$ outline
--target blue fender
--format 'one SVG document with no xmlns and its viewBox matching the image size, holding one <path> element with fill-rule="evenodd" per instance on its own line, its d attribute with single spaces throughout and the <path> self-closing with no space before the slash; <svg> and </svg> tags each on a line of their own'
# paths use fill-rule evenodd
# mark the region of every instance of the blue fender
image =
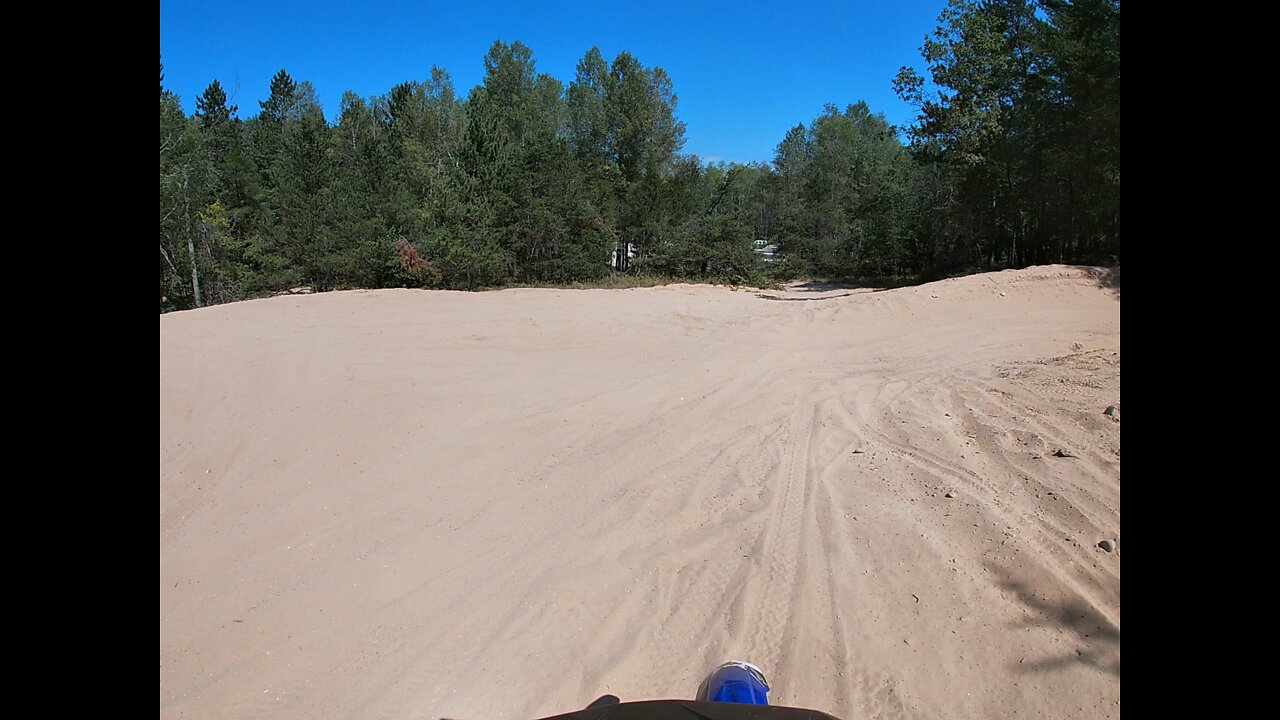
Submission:
<svg viewBox="0 0 1280 720">
<path fill-rule="evenodd" d="M 750 663 L 740 662 L 728 662 L 713 670 L 703 682 L 699 689 L 696 700 L 707 702 L 721 702 L 760 705 L 768 705 L 767 694 L 770 689 L 760 669 Z"/>
</svg>

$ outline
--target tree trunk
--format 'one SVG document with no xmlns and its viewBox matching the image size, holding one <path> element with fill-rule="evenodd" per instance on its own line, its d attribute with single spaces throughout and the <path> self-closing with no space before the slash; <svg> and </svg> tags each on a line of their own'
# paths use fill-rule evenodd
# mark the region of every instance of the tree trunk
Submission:
<svg viewBox="0 0 1280 720">
<path fill-rule="evenodd" d="M 203 302 L 198 273 L 197 260 L 194 244 L 190 204 L 190 197 L 188 191 L 188 178 L 184 172 L 183 181 L 183 195 L 185 207 L 187 242 L 191 267 L 191 277 L 195 307 L 199 308 L 203 306 Z"/>
</svg>

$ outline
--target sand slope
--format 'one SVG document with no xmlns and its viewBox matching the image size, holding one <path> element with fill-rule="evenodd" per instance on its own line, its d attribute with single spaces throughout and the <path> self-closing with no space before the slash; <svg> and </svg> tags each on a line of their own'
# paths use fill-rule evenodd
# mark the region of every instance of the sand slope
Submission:
<svg viewBox="0 0 1280 720">
<path fill-rule="evenodd" d="M 1120 707 L 1120 557 L 1094 545 L 1120 531 L 1120 423 L 1102 414 L 1120 399 L 1120 297 L 1082 269 L 1055 266 L 983 275 L 891 291 L 765 292 L 689 286 L 614 291 L 518 290 L 475 294 L 400 290 L 273 298 L 160 317 L 160 717 L 380 718 L 385 717 L 528 718 L 576 709 L 605 691 L 630 699 L 691 696 L 705 670 L 724 659 L 750 659 L 774 681 L 773 702 L 823 709 L 845 718 L 1119 717 Z"/>
</svg>

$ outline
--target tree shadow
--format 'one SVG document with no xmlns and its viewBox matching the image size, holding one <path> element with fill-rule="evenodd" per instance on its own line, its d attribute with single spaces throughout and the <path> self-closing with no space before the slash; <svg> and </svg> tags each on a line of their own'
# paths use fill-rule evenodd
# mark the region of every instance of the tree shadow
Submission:
<svg viewBox="0 0 1280 720">
<path fill-rule="evenodd" d="M 1030 662 L 1020 661 L 1012 668 L 1016 671 L 1026 673 L 1061 669 L 1074 664 L 1087 665 L 1120 678 L 1120 632 L 1107 617 L 1087 603 L 1079 599 L 1063 602 L 1052 602 L 1039 596 L 1029 584 L 1014 579 L 1002 568 L 992 563 L 987 563 L 988 570 L 999 579 L 999 587 L 1011 592 L 1033 613 L 1032 617 L 1010 624 L 1015 628 L 1024 629 L 1030 627 L 1055 627 L 1074 635 L 1077 646 L 1074 650 L 1060 656 L 1052 656 Z"/>
<path fill-rule="evenodd" d="M 762 292 L 756 293 L 756 297 L 763 299 L 775 301 L 800 302 L 811 302 L 829 300 L 874 292 L 876 291 L 868 289 L 857 292 L 847 292 L 835 295 L 825 295 L 817 297 L 788 297 Z"/>
<path fill-rule="evenodd" d="M 841 279 L 812 279 L 800 282 L 789 283 L 783 286 L 783 290 L 788 293 L 818 295 L 814 297 L 795 297 L 762 292 L 756 294 L 760 299 L 794 302 L 809 302 L 829 300 L 923 284 L 919 280 L 891 277 L 871 277 L 867 278 Z M 826 295 L 835 291 L 845 291 L 838 294 Z"/>
<path fill-rule="evenodd" d="M 1120 297 L 1120 266 L 1112 267 L 1085 267 L 1081 268 L 1088 274 L 1095 279 L 1099 287 L 1109 290 L 1118 298 Z"/>
<path fill-rule="evenodd" d="M 787 289 L 794 292 L 812 292 L 816 293 L 837 290 L 881 291 L 924 284 L 923 280 L 913 277 L 881 276 L 813 279 L 788 285 Z"/>
<path fill-rule="evenodd" d="M 998 268 L 977 268 L 950 274 L 916 278 L 886 277 L 815 279 L 784 284 L 783 292 L 801 296 L 787 296 L 774 293 L 757 292 L 756 297 L 767 300 L 797 302 L 810 302 L 837 299 L 855 295 L 923 285 L 941 280 L 965 277 L 998 271 Z M 1082 271 L 1096 282 L 1099 287 L 1111 291 L 1118 300 L 1120 296 L 1120 266 L 1109 267 L 1078 265 L 1074 268 Z M 839 294 L 826 294 L 834 291 L 846 291 Z M 802 297 L 811 293 L 816 297 Z"/>
</svg>

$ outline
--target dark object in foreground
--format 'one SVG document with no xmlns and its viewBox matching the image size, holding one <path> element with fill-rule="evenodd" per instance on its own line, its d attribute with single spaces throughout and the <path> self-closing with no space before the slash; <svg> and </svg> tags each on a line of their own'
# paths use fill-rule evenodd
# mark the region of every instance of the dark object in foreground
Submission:
<svg viewBox="0 0 1280 720">
<path fill-rule="evenodd" d="M 585 709 L 548 718 L 543 720 L 837 720 L 831 716 L 817 711 L 768 705 L 767 695 L 770 689 L 762 671 L 756 665 L 741 661 L 730 661 L 722 664 L 711 671 L 699 686 L 695 700 L 665 700 L 621 703 L 616 695 L 603 695 Z"/>
<path fill-rule="evenodd" d="M 818 711 L 788 707 L 717 702 L 701 702 L 685 700 L 659 700 L 605 705 L 595 705 L 578 711 L 550 717 L 542 720 L 838 720 L 832 716 Z"/>
</svg>

